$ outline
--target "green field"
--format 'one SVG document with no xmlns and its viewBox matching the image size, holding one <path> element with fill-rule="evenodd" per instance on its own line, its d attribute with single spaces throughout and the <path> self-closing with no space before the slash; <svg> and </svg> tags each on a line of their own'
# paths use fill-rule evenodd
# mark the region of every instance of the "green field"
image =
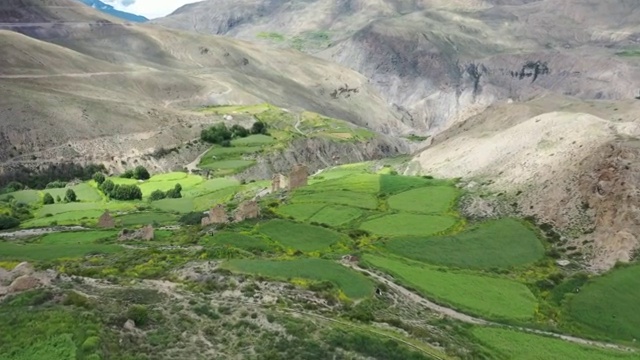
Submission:
<svg viewBox="0 0 640 360">
<path fill-rule="evenodd" d="M 428 186 L 407 191 L 390 197 L 388 201 L 390 208 L 394 210 L 425 213 L 443 213 L 447 211 L 452 207 L 457 195 L 457 190 L 449 186 Z"/>
<path fill-rule="evenodd" d="M 249 260 L 233 260 L 223 263 L 223 267 L 233 271 L 245 273 L 257 274 L 283 280 L 299 278 L 317 281 L 330 281 L 336 285 L 349 297 L 354 299 L 363 298 L 369 296 L 373 293 L 373 284 L 364 276 L 358 273 L 352 271 L 334 262 L 321 259 L 298 259 L 289 261 Z"/>
<path fill-rule="evenodd" d="M 217 170 L 240 170 L 255 164 L 255 161 L 251 160 L 222 160 L 218 161 L 213 161 L 208 163 L 204 165 L 199 166 L 204 169 Z"/>
<path fill-rule="evenodd" d="M 445 231 L 455 225 L 457 221 L 454 217 L 442 215 L 429 215 L 407 214 L 393 214 L 375 218 L 362 223 L 360 228 L 380 236 L 429 236 L 440 232 Z"/>
<path fill-rule="evenodd" d="M 208 180 L 201 183 L 196 186 L 189 189 L 183 189 L 182 193 L 183 197 L 195 197 L 203 195 L 227 188 L 232 187 L 236 187 L 240 184 L 238 180 L 231 178 L 216 178 Z"/>
<path fill-rule="evenodd" d="M 186 197 L 175 199 L 164 199 L 152 202 L 151 206 L 156 209 L 167 212 L 171 212 L 186 213 L 196 211 L 204 211 L 210 209 L 216 205 L 230 200 L 231 197 L 239 191 L 239 186 L 233 186 L 229 187 L 226 187 L 219 190 L 195 197 L 194 198 Z"/>
<path fill-rule="evenodd" d="M 0 259 L 6 260 L 29 261 L 42 261 L 59 259 L 64 258 L 76 258 L 85 256 L 91 254 L 102 254 L 119 252 L 125 249 L 117 245 L 98 244 L 88 243 L 78 243 L 56 244 L 51 243 L 43 244 L 18 244 L 6 242 L 0 242 Z"/>
<path fill-rule="evenodd" d="M 464 310 L 483 316 L 491 318 L 525 320 L 532 318 L 537 303 L 535 297 L 525 285 L 503 278 L 484 276 L 450 270 L 442 270 L 435 268 L 373 255 L 366 255 L 365 260 L 372 265 L 401 278 L 421 292 L 438 301 L 450 304 Z"/>
<path fill-rule="evenodd" d="M 368 174 L 356 174 L 336 179 L 329 180 L 311 185 L 303 190 L 308 191 L 320 192 L 329 191 L 335 191 L 346 190 L 356 192 L 361 192 L 371 194 L 379 193 L 380 187 L 380 178 L 378 175 Z"/>
<path fill-rule="evenodd" d="M 247 251 L 260 253 L 261 252 L 267 252 L 273 249 L 273 246 L 263 239 L 238 233 L 228 232 L 219 232 L 212 236 L 204 238 L 198 242 L 204 246 L 226 246 L 233 247 Z"/>
<path fill-rule="evenodd" d="M 66 232 L 47 234 L 42 237 L 38 242 L 39 244 L 54 245 L 85 244 L 88 243 L 92 243 L 98 240 L 112 238 L 117 235 L 117 231 L 80 231 L 76 232 Z"/>
<path fill-rule="evenodd" d="M 323 203 L 302 203 L 298 204 L 292 204 L 281 206 L 277 208 L 277 213 L 284 217 L 292 217 L 298 221 L 305 221 L 314 215 L 327 205 Z"/>
<path fill-rule="evenodd" d="M 116 222 L 122 226 L 145 225 L 153 224 L 154 222 L 161 225 L 168 224 L 176 222 L 177 218 L 175 215 L 170 214 L 166 213 L 148 212 L 141 212 L 137 213 L 133 213 L 115 217 Z"/>
<path fill-rule="evenodd" d="M 380 175 L 380 192 L 384 194 L 396 194 L 407 191 L 409 190 L 426 186 L 437 186 L 452 185 L 451 181 L 436 179 L 428 179 L 421 177 L 417 177 L 393 175 Z"/>
<path fill-rule="evenodd" d="M 283 220 L 272 220 L 259 226 L 258 230 L 273 240 L 278 242 L 286 247 L 306 252 L 325 250 L 330 246 L 338 242 L 341 238 L 340 234 L 331 230 L 316 226 L 295 223 Z"/>
<path fill-rule="evenodd" d="M 320 210 L 307 220 L 311 222 L 316 222 L 322 224 L 326 224 L 335 227 L 341 226 L 351 222 L 359 218 L 363 215 L 363 211 L 357 208 L 335 205 L 329 205 Z"/>
<path fill-rule="evenodd" d="M 615 270 L 607 274 L 589 281 L 578 294 L 571 296 L 567 306 L 569 316 L 597 332 L 610 338 L 628 341 L 640 339 L 640 313 L 637 308 L 640 297 L 640 264 Z"/>
<path fill-rule="evenodd" d="M 508 267 L 532 263 L 544 257 L 544 248 L 534 231 L 529 228 L 520 221 L 512 219 L 501 219 L 480 224 L 464 232 L 451 236 L 425 238 L 419 237 L 409 237 L 395 238 L 388 241 L 385 246 L 390 252 L 401 256 L 434 264 L 457 267 L 487 269 L 495 267 Z"/>
<path fill-rule="evenodd" d="M 76 193 L 77 201 L 84 202 L 94 202 L 102 200 L 102 196 L 100 192 L 95 188 L 91 186 L 87 183 L 82 183 L 70 188 Z M 58 188 L 54 189 L 49 189 L 41 190 L 42 194 L 49 193 L 55 198 L 59 195 L 63 200 L 65 196 L 68 188 Z"/>
<path fill-rule="evenodd" d="M 85 222 L 88 224 L 94 224 L 97 220 L 104 212 L 104 210 L 84 210 L 82 211 L 73 211 L 61 213 L 48 217 L 42 217 L 29 220 L 21 224 L 21 228 L 38 227 L 42 227 L 49 226 L 53 223 L 57 223 L 59 225 L 76 225 Z"/>
<path fill-rule="evenodd" d="M 496 354 L 495 358 L 515 360 L 567 360 L 571 359 L 588 360 L 597 360 L 638 359 L 638 355 L 583 346 L 558 339 L 498 328 L 477 327 L 472 330 L 472 335 Z"/>
<path fill-rule="evenodd" d="M 243 138 L 238 138 L 231 141 L 232 145 L 237 146 L 261 145 L 269 145 L 277 141 L 272 137 L 267 135 L 258 134 L 256 135 L 251 135 L 247 137 Z"/>
<path fill-rule="evenodd" d="M 374 196 L 370 194 L 348 191 L 323 191 L 319 192 L 312 192 L 308 193 L 304 192 L 296 192 L 292 197 L 291 202 L 296 203 L 306 203 L 310 202 L 323 203 L 327 203 L 351 206 L 369 209 L 376 209 L 378 204 L 377 200 Z"/>
<path fill-rule="evenodd" d="M 40 192 L 37 190 L 24 190 L 5 194 L 0 196 L 0 199 L 4 199 L 11 196 L 18 202 L 29 204 L 37 203 L 41 201 Z"/>
</svg>

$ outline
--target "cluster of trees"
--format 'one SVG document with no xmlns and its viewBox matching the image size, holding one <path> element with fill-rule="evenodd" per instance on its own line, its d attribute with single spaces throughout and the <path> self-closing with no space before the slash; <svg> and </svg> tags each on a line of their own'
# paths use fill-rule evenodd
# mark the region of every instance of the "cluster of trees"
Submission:
<svg viewBox="0 0 640 360">
<path fill-rule="evenodd" d="M 258 121 L 253 124 L 252 129 L 247 129 L 239 125 L 234 125 L 229 128 L 223 123 L 218 124 L 202 131 L 201 134 L 201 139 L 206 142 L 227 147 L 231 146 L 231 140 L 238 138 L 243 138 L 248 136 L 251 134 L 268 134 L 266 123 Z"/>
<path fill-rule="evenodd" d="M 73 189 L 67 189 L 66 193 L 65 194 L 64 201 L 65 203 L 69 203 L 79 201 L 75 192 Z M 45 193 L 43 199 L 43 204 L 46 205 L 53 204 L 56 202 L 60 202 L 64 199 L 61 199 L 59 195 L 57 196 L 55 200 L 54 200 L 53 196 L 49 193 Z"/>
<path fill-rule="evenodd" d="M 33 218 L 30 207 L 26 204 L 18 201 L 11 195 L 10 195 L 0 200 L 0 230 L 3 230 L 18 227 L 21 222 Z"/>
<path fill-rule="evenodd" d="M 140 188 L 136 185 L 118 185 L 114 184 L 111 180 L 106 180 L 101 183 L 99 187 L 101 191 L 105 194 L 111 199 L 127 201 L 130 200 L 142 200 L 142 192 Z"/>
<path fill-rule="evenodd" d="M 14 217 L 5 215 L 0 215 L 0 230 L 5 230 L 15 228 L 19 226 L 20 224 L 20 220 Z"/>
<path fill-rule="evenodd" d="M 139 165 L 140 166 L 136 166 L 132 171 L 131 169 L 127 170 L 119 177 L 123 178 L 127 178 L 131 179 L 131 178 L 139 180 L 148 180 L 151 176 L 148 170 L 143 166 Z"/>
<path fill-rule="evenodd" d="M 155 201 L 167 198 L 180 198 L 182 197 L 181 192 L 182 188 L 180 184 L 176 184 L 174 188 L 164 192 L 161 190 L 155 190 L 155 191 L 151 193 L 150 198 L 151 201 Z"/>
<path fill-rule="evenodd" d="M 22 190 L 27 187 L 33 189 L 45 189 L 47 185 L 53 182 L 67 182 L 76 179 L 84 181 L 91 179 L 92 175 L 97 172 L 102 172 L 106 171 L 105 165 L 90 164 L 85 166 L 73 163 L 64 163 L 60 164 L 55 164 L 43 169 L 34 169 L 22 165 L 18 165 L 12 170 L 0 175 L 0 187 L 4 187 L 4 192 L 10 192 Z"/>
</svg>

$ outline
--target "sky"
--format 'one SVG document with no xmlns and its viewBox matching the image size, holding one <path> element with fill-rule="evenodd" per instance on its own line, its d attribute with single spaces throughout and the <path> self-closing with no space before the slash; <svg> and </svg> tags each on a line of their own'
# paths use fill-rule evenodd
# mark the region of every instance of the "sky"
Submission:
<svg viewBox="0 0 640 360">
<path fill-rule="evenodd" d="M 195 2 L 202 0 L 102 0 L 103 2 L 108 4 L 119 10 L 147 17 L 147 18 L 152 19 L 165 16 L 171 13 L 183 5 Z"/>
</svg>

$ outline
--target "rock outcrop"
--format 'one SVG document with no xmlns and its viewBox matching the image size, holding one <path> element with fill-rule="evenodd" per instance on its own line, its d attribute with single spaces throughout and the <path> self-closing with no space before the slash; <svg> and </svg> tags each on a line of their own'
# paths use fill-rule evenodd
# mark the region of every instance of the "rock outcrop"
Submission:
<svg viewBox="0 0 640 360">
<path fill-rule="evenodd" d="M 118 240 L 123 241 L 134 241 L 136 240 L 149 241 L 153 240 L 155 236 L 154 229 L 152 225 L 148 225 L 140 229 L 136 230 L 123 229 L 119 234 Z"/>
<path fill-rule="evenodd" d="M 8 288 L 8 293 L 16 293 L 34 289 L 42 285 L 41 281 L 37 278 L 33 276 L 29 275 L 22 275 L 14 280 Z"/>
</svg>

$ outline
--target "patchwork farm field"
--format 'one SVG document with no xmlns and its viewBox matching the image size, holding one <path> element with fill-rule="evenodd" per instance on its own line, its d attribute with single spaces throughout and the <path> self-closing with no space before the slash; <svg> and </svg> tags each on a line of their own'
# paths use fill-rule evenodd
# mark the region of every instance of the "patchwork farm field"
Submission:
<svg viewBox="0 0 640 360">
<path fill-rule="evenodd" d="M 607 350 L 599 348 L 582 346 L 557 339 L 510 330 L 495 328 L 476 327 L 472 331 L 473 336 L 496 353 L 501 358 L 517 360 L 563 360 L 570 359 L 593 360 L 599 360 L 638 359 L 637 354 L 627 354 L 617 351 Z"/>
<path fill-rule="evenodd" d="M 207 299 L 197 306 L 186 301 L 179 307 L 227 321 L 235 315 L 247 329 L 273 320 L 258 314 L 260 307 L 253 306 L 251 312 L 230 314 L 218 292 L 230 290 L 225 294 L 275 295 L 282 311 L 294 310 L 301 317 L 318 310 L 321 317 L 334 317 L 347 328 L 370 329 L 375 336 L 390 334 L 395 338 L 408 338 L 410 344 L 427 347 L 424 335 L 446 348 L 438 350 L 450 360 L 466 356 L 495 359 L 632 359 L 633 355 L 603 350 L 498 327 L 461 326 L 456 320 L 445 320 L 391 285 L 377 283 L 376 276 L 383 275 L 420 296 L 453 310 L 501 324 L 516 324 L 524 328 L 539 328 L 635 346 L 634 339 L 640 339 L 640 319 L 635 312 L 640 276 L 640 266 L 623 267 L 598 278 L 574 273 L 574 267 L 559 268 L 547 251 L 550 247 L 533 225 L 513 217 L 470 223 L 457 212 L 457 200 L 462 194 L 455 181 L 398 175 L 391 166 L 378 163 L 361 163 L 327 169 L 309 178 L 309 186 L 269 195 L 270 181 L 242 181 L 229 177 L 205 178 L 180 172 L 154 175 L 147 181 L 111 177 L 116 184 L 135 184 L 141 188 L 144 199 L 133 201 L 109 200 L 93 180 L 73 186 L 79 202 L 42 204 L 46 191 L 63 198 L 67 189 L 25 190 L 1 196 L 3 214 L 15 211 L 17 201 L 26 203 L 31 213 L 20 223 L 21 228 L 79 225 L 89 228 L 84 231 L 55 233 L 24 238 L 0 240 L 0 265 L 8 269 L 25 260 L 66 274 L 106 280 L 113 288 L 119 284 L 145 284 L 184 296 L 198 293 Z M 275 113 L 268 107 L 253 110 L 279 126 L 268 135 L 256 135 L 234 140 L 230 147 L 212 147 L 201 161 L 219 175 L 227 161 L 231 170 L 252 161 L 252 153 L 274 149 L 299 135 L 285 113 Z M 200 222 L 206 211 L 221 203 L 231 215 L 240 202 L 256 198 L 262 215 L 259 219 L 201 227 Z M 38 343 L 43 351 L 73 352 L 83 345 L 66 336 Z M 154 241 L 117 240 L 122 229 L 135 229 L 151 224 L 156 227 Z M 287 282 L 286 293 L 303 290 L 305 302 L 268 293 L 283 286 L 268 284 L 268 280 Z M 150 327 L 140 327 L 155 343 L 164 341 L 153 327 L 163 314 L 149 306 Z M 337 127 L 317 130 L 316 136 L 366 136 Z M 182 186 L 181 198 L 150 199 L 151 192 L 173 190 L 178 183 Z M 111 230 L 97 230 L 97 219 L 108 209 L 117 227 Z M 312 117 L 298 126 L 306 131 L 314 131 Z M 110 319 L 119 330 L 127 318 Z M 33 356 L 39 352 L 10 350 L 19 355 Z M 372 325 L 371 321 L 390 324 L 384 330 Z M 378 275 L 371 277 L 363 275 L 363 267 Z M 170 230 L 156 228 L 171 224 Z"/>
<path fill-rule="evenodd" d="M 640 299 L 640 266 L 637 265 L 613 270 L 608 274 L 593 279 L 583 286 L 578 294 L 573 294 L 567 302 L 568 314 L 571 319 L 586 327 L 589 332 L 602 334 L 611 338 L 629 341 L 640 339 L 640 314 L 637 310 L 638 299 Z"/>
<path fill-rule="evenodd" d="M 315 281 L 328 281 L 334 284 L 342 290 L 346 296 L 355 299 L 363 298 L 369 296 L 373 293 L 373 285 L 369 279 L 362 275 L 352 271 L 334 262 L 320 259 L 298 259 L 300 260 L 280 261 L 258 260 L 231 260 L 223 264 L 224 267 L 230 270 L 267 276 L 283 280 L 297 279 L 297 278 Z"/>
<path fill-rule="evenodd" d="M 512 219 L 501 219 L 480 224 L 454 235 L 439 237 L 405 237 L 395 238 L 387 241 L 384 247 L 392 253 L 412 259 L 426 262 L 431 264 L 465 268 L 489 269 L 494 268 L 505 268 L 532 263 L 544 257 L 544 248 L 535 232 L 518 220 Z"/>
<path fill-rule="evenodd" d="M 282 220 L 273 220 L 259 226 L 258 230 L 270 238 L 286 247 L 306 252 L 325 250 L 332 245 L 340 241 L 341 237 L 339 233 L 325 228 L 304 224 L 300 224 Z"/>
<path fill-rule="evenodd" d="M 457 271 L 440 269 L 394 259 L 371 255 L 367 255 L 365 259 L 367 263 L 399 277 L 409 284 L 428 296 L 445 303 L 450 304 L 473 313 L 490 318 L 525 320 L 529 319 L 533 316 L 536 305 L 536 299 L 529 289 L 524 285 L 508 279 L 495 277 L 483 276 Z"/>
</svg>

